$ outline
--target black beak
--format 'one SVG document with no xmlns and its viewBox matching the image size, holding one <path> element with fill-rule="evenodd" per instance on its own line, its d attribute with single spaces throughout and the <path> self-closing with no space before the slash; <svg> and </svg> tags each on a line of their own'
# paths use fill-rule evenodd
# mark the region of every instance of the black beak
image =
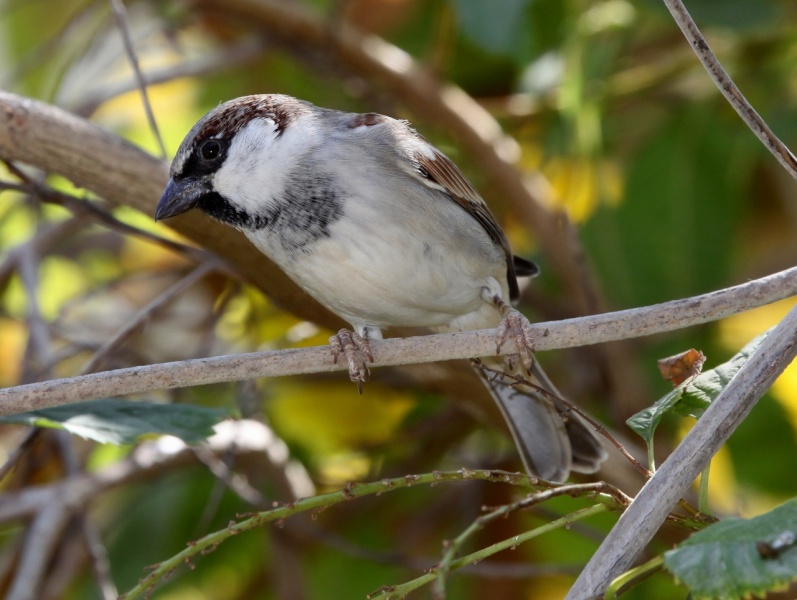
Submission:
<svg viewBox="0 0 797 600">
<path fill-rule="evenodd" d="M 176 216 L 190 210 L 195 207 L 198 201 L 205 195 L 212 192 L 207 183 L 201 180 L 187 178 L 176 181 L 172 177 L 169 181 L 156 208 L 155 217 L 156 221 Z"/>
</svg>

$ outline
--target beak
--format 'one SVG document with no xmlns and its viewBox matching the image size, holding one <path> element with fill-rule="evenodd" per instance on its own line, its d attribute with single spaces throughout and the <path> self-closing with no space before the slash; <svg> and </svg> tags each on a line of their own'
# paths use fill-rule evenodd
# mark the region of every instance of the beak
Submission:
<svg viewBox="0 0 797 600">
<path fill-rule="evenodd" d="M 192 209 L 202 197 L 212 191 L 205 181 L 188 178 L 176 181 L 171 177 L 158 203 L 155 214 L 156 221 L 176 216 Z"/>
</svg>

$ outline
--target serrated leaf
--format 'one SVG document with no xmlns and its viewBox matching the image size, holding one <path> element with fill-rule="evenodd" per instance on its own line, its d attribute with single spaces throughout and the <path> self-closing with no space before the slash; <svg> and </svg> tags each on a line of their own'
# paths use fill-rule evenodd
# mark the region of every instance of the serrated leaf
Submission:
<svg viewBox="0 0 797 600">
<path fill-rule="evenodd" d="M 626 421 L 627 425 L 650 445 L 656 428 L 664 415 L 670 412 L 677 415 L 699 418 L 710 404 L 720 393 L 765 338 L 766 333 L 755 338 L 728 361 L 702 373 L 694 378 L 683 383 L 651 406 L 637 413 Z"/>
<path fill-rule="evenodd" d="M 0 418 L 0 422 L 63 429 L 79 436 L 102 443 L 125 444 L 134 442 L 143 435 L 166 434 L 178 437 L 188 443 L 198 443 L 214 433 L 212 426 L 230 415 L 228 410 L 183 404 L 163 404 L 111 398 L 21 413 Z"/>
<path fill-rule="evenodd" d="M 695 599 L 717 598 L 727 600 L 749 597 L 753 595 L 763 596 L 765 592 L 783 588 L 797 579 L 797 548 L 792 547 L 766 559 L 758 550 L 757 543 L 762 542 L 769 544 L 787 532 L 797 532 L 797 499 L 793 499 L 767 513 L 751 519 L 727 518 L 693 535 L 676 548 L 663 554 L 665 567 L 681 582 L 687 586 Z"/>
</svg>

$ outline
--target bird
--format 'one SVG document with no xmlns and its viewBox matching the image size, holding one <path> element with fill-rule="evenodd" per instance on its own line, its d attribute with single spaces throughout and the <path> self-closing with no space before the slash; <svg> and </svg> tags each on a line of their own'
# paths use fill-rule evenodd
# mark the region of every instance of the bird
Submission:
<svg viewBox="0 0 797 600">
<path fill-rule="evenodd" d="M 352 326 L 330 337 L 331 353 L 347 360 L 350 379 L 360 387 L 369 377 L 368 363 L 373 361 L 369 341 L 382 339 L 384 329 L 418 326 L 436 332 L 452 332 L 499 327 L 497 347 L 512 337 L 518 346 L 518 360 L 487 357 L 476 368 L 504 416 L 527 473 L 551 481 L 565 481 L 572 471 L 596 473 L 607 455 L 595 431 L 580 415 L 570 410 L 535 358 L 527 318 L 511 306 L 519 299 L 518 277 L 532 277 L 539 271 L 535 263 L 513 255 L 507 239 L 487 204 L 457 166 L 406 121 L 375 113 L 352 113 L 326 108 L 283 94 L 257 94 L 229 100 L 208 111 L 187 133 L 171 163 L 168 182 L 156 207 L 155 220 L 164 220 L 194 209 L 242 232 L 258 251 L 270 259 L 309 295 Z M 506 374 L 516 383 L 521 375 L 529 385 L 503 382 L 496 374 Z"/>
</svg>

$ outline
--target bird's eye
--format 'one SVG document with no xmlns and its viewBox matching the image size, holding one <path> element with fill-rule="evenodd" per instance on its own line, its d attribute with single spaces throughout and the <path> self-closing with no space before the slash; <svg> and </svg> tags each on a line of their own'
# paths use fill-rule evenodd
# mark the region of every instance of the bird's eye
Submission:
<svg viewBox="0 0 797 600">
<path fill-rule="evenodd" d="M 210 161 L 214 160 L 221 155 L 223 148 L 221 143 L 215 139 L 208 139 L 203 142 L 200 147 L 200 153 L 203 159 Z"/>
</svg>

